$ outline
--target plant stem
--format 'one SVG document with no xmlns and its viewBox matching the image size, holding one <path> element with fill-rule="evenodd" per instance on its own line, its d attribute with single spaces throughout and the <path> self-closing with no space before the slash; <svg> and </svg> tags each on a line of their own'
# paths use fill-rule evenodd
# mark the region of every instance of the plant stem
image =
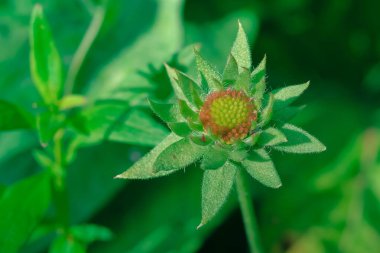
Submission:
<svg viewBox="0 0 380 253">
<path fill-rule="evenodd" d="M 87 55 L 87 54 L 91 47 L 98 34 L 103 22 L 105 13 L 104 8 L 105 7 L 99 6 L 95 10 L 90 24 L 74 56 L 71 64 L 69 68 L 67 78 L 65 84 L 65 94 L 67 95 L 72 93 L 77 76 L 84 61 Z"/>
<path fill-rule="evenodd" d="M 249 244 L 250 252 L 253 253 L 263 253 L 260 243 L 260 238 L 257 224 L 253 205 L 249 187 L 247 181 L 247 176 L 245 170 L 238 170 L 237 181 L 237 192 L 241 210 L 247 238 Z"/>
</svg>

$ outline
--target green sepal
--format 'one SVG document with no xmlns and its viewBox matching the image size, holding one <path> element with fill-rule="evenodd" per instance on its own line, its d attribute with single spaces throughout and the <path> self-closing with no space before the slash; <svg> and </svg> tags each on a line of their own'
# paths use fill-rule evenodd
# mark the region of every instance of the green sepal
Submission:
<svg viewBox="0 0 380 253">
<path fill-rule="evenodd" d="M 277 89 L 272 92 L 274 96 L 275 99 L 274 108 L 276 110 L 280 109 L 290 104 L 296 100 L 309 86 L 309 82 L 305 82 L 307 83 L 296 85 L 288 86 L 283 88 Z"/>
<path fill-rule="evenodd" d="M 258 181 L 266 186 L 273 188 L 279 188 L 282 184 L 279 176 L 276 170 L 272 161 L 267 153 L 264 149 L 260 149 L 256 150 L 251 150 L 246 160 L 242 161 L 242 165 L 251 176 Z"/>
<path fill-rule="evenodd" d="M 189 137 L 192 142 L 197 145 L 203 146 L 207 146 L 213 143 L 213 139 L 209 136 L 203 133 L 199 133 L 193 132 Z"/>
<path fill-rule="evenodd" d="M 189 135 L 192 131 L 189 126 L 187 122 L 171 122 L 173 123 L 168 123 L 168 127 L 177 135 L 183 137 L 185 137 Z"/>
<path fill-rule="evenodd" d="M 174 143 L 169 146 L 159 154 L 154 164 L 154 169 L 156 172 L 165 171 L 179 170 L 184 168 L 200 159 L 204 154 L 207 149 L 205 147 L 197 145 L 192 143 L 189 138 L 184 138 Z"/>
<path fill-rule="evenodd" d="M 179 84 L 177 75 L 177 71 L 173 68 L 166 64 L 164 64 L 165 68 L 169 78 L 171 84 L 174 92 L 177 98 L 182 100 L 186 100 L 186 98 Z"/>
<path fill-rule="evenodd" d="M 248 154 L 246 149 L 239 149 L 235 150 L 232 150 L 229 154 L 229 159 L 236 162 L 240 163 L 242 161 L 246 158 Z"/>
<path fill-rule="evenodd" d="M 259 147 L 273 146 L 277 145 L 281 143 L 287 142 L 287 139 L 285 135 L 279 130 L 275 128 L 271 127 L 272 128 L 268 128 L 261 132 L 261 133 L 256 145 Z"/>
<path fill-rule="evenodd" d="M 124 172 L 116 176 L 115 178 L 130 179 L 147 179 L 159 177 L 168 175 L 174 172 L 174 170 L 170 171 L 163 171 L 155 172 L 154 165 L 159 155 L 170 146 L 175 143 L 182 139 L 182 138 L 173 133 L 171 133 L 162 141 L 146 155 L 135 163 L 128 169 Z"/>
<path fill-rule="evenodd" d="M 242 69 L 237 78 L 234 84 L 235 89 L 238 90 L 242 90 L 246 92 L 248 92 L 250 84 L 250 70 L 248 69 L 242 68 Z"/>
<path fill-rule="evenodd" d="M 197 113 L 192 110 L 184 100 L 180 100 L 180 99 L 178 100 L 179 108 L 180 112 L 183 117 L 184 118 L 189 121 L 197 122 L 199 121 L 199 117 Z"/>
<path fill-rule="evenodd" d="M 251 80 L 253 84 L 257 84 L 263 80 L 265 81 L 266 75 L 266 56 L 265 54 L 263 58 L 257 67 L 255 68 L 254 69 L 251 74 Z"/>
<path fill-rule="evenodd" d="M 181 115 L 178 104 L 159 103 L 154 101 L 150 99 L 148 99 L 148 101 L 153 112 L 160 118 L 164 121 L 167 122 L 178 122 L 183 120 L 184 119 Z"/>
<path fill-rule="evenodd" d="M 228 154 L 227 151 L 219 147 L 211 146 L 210 146 L 207 151 L 203 157 L 201 164 L 201 168 L 204 170 L 212 170 L 217 169 L 223 166 L 226 162 L 228 158 Z"/>
<path fill-rule="evenodd" d="M 244 143 L 249 146 L 254 146 L 257 142 L 259 138 L 261 132 L 256 132 L 252 134 L 243 140 Z"/>
<path fill-rule="evenodd" d="M 218 169 L 214 170 L 208 170 L 204 171 L 203 175 L 202 190 L 202 217 L 201 222 L 197 228 L 198 229 L 209 222 L 218 212 L 226 201 L 228 196 L 231 191 L 233 187 L 236 172 L 239 168 L 235 165 L 227 161 L 223 166 Z"/>
<path fill-rule="evenodd" d="M 47 104 L 52 105 L 61 97 L 63 89 L 63 69 L 61 59 L 54 43 L 48 23 L 43 14 L 42 5 L 36 4 L 33 9 L 30 26 L 30 58 L 31 74 L 35 86 L 43 100 Z"/>
<path fill-rule="evenodd" d="M 188 125 L 190 128 L 191 129 L 194 131 L 202 132 L 204 129 L 202 124 L 200 123 L 195 122 L 191 121 L 190 122 L 189 120 Z"/>
<path fill-rule="evenodd" d="M 264 127 L 272 120 L 274 101 L 275 101 L 274 96 L 272 93 L 269 93 L 269 94 L 266 105 L 262 111 L 259 115 L 259 120 L 258 127 Z"/>
<path fill-rule="evenodd" d="M 243 70 L 244 69 L 251 69 L 251 55 L 250 48 L 249 46 L 247 37 L 245 32 L 239 20 L 239 25 L 237 34 L 231 50 L 231 54 L 235 57 L 236 60 L 240 70 L 239 72 Z"/>
<path fill-rule="evenodd" d="M 194 49 L 197 67 L 198 69 L 204 77 L 207 83 L 210 90 L 214 91 L 221 90 L 223 89 L 222 82 L 222 78 L 215 68 L 202 57 L 197 49 Z"/>
<path fill-rule="evenodd" d="M 239 72 L 238 65 L 236 60 L 232 54 L 230 54 L 227 61 L 226 65 L 223 72 L 223 86 L 226 88 L 231 86 L 236 80 L 239 74 Z"/>
<path fill-rule="evenodd" d="M 262 108 L 261 107 L 262 102 L 266 89 L 266 57 L 265 55 L 263 59 L 260 63 L 253 71 L 251 75 L 251 82 L 252 86 L 250 89 L 250 94 L 254 99 L 255 104 L 258 109 Z"/>
<path fill-rule="evenodd" d="M 317 139 L 305 131 L 293 125 L 289 124 L 284 124 L 281 129 L 281 131 L 286 137 L 288 141 L 287 142 L 273 147 L 274 149 L 285 152 L 292 153 L 316 153 L 321 152 L 326 150 L 326 147 Z"/>
<path fill-rule="evenodd" d="M 197 108 L 200 108 L 203 104 L 203 102 L 201 98 L 201 89 L 199 85 L 187 75 L 177 70 L 176 70 L 178 81 L 178 83 L 187 101 L 188 102 L 192 105 Z"/>
</svg>

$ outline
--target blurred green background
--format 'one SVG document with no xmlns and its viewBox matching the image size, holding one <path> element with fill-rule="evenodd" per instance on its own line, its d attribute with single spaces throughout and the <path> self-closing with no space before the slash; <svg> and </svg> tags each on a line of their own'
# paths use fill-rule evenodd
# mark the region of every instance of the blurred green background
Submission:
<svg viewBox="0 0 380 253">
<path fill-rule="evenodd" d="M 253 181 L 252 188 L 263 245 L 267 252 L 312 253 L 322 252 L 373 253 L 380 252 L 380 23 L 379 15 L 380 2 L 375 0 L 272 0 L 268 1 L 236 0 L 188 0 L 111 0 L 107 2 L 84 0 L 41 0 L 58 49 L 67 68 L 93 16 L 92 5 L 105 13 L 101 28 L 80 70 L 75 85 L 75 91 L 86 95 L 91 102 L 103 99 L 117 100 L 129 105 L 146 105 L 146 96 L 166 99 L 171 96 L 170 84 L 162 66 L 165 61 L 192 74 L 193 68 L 190 45 L 200 43 L 202 54 L 219 68 L 223 67 L 237 29 L 237 19 L 243 23 L 250 39 L 255 65 L 267 54 L 268 86 L 272 89 L 311 80 L 311 86 L 298 103 L 308 105 L 293 121 L 319 138 L 327 147 L 327 151 L 317 155 L 294 156 L 273 152 L 274 160 L 284 186 L 274 191 Z M 146 128 L 139 138 L 132 139 L 127 130 L 107 135 L 81 149 L 68 171 L 70 218 L 73 225 L 86 222 L 107 226 L 114 234 L 111 240 L 92 244 L 87 252 L 121 253 L 200 252 L 248 252 L 242 221 L 234 197 L 212 224 L 199 231 L 195 229 L 200 219 L 200 201 L 201 173 L 198 168 L 190 168 L 173 176 L 147 181 L 120 181 L 112 178 L 123 171 L 161 140 L 167 132 L 165 126 L 146 109 L 142 109 L 136 117 L 142 118 Z M 31 80 L 29 66 L 28 28 L 32 7 L 38 1 L 26 0 L 1 0 L 0 5 L 0 99 L 10 101 L 33 111 L 32 104 L 39 99 Z M 0 188 L 8 187 L 40 170 L 31 151 L 40 148 L 35 132 L 28 130 L 0 131 Z M 20 252 L 45 252 L 52 238 L 51 234 L 39 237 L 35 232 Z"/>
</svg>

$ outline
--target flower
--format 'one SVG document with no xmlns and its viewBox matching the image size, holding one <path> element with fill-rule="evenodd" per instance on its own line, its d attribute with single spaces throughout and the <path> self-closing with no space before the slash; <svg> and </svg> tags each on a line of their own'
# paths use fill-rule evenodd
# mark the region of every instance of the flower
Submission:
<svg viewBox="0 0 380 253">
<path fill-rule="evenodd" d="M 251 55 L 245 32 L 239 22 L 238 32 L 222 75 L 201 56 L 198 50 L 194 50 L 196 62 L 200 77 L 198 81 L 179 71 L 168 66 L 166 68 L 177 99 L 174 103 L 161 103 L 150 100 L 150 105 L 155 114 L 163 120 L 173 132 L 144 157 L 123 173 L 116 178 L 137 179 L 143 179 L 167 175 L 184 168 L 191 164 L 199 161 L 204 173 L 202 189 L 202 218 L 201 225 L 206 224 L 219 210 L 227 198 L 229 193 L 234 186 L 237 171 L 245 171 L 255 179 L 268 187 L 277 188 L 281 186 L 281 181 L 269 155 L 268 149 L 292 153 L 312 153 L 325 151 L 325 147 L 322 143 L 305 131 L 287 122 L 303 108 L 292 105 L 295 100 L 307 89 L 309 83 L 290 86 L 268 92 L 266 85 L 266 56 L 257 67 L 252 69 L 251 62 Z"/>
</svg>

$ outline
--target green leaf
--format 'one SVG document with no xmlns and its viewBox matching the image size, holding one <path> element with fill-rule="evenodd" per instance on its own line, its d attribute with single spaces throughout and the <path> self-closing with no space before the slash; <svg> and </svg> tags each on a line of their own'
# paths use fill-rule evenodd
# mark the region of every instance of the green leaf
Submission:
<svg viewBox="0 0 380 253">
<path fill-rule="evenodd" d="M 15 253 L 25 244 L 35 226 L 39 223 L 48 207 L 50 200 L 50 184 L 48 175 L 45 173 L 41 173 L 22 180 L 14 184 L 5 190 L 0 199 L 0 252 Z"/>
<path fill-rule="evenodd" d="M 201 158 L 207 149 L 205 147 L 197 145 L 191 142 L 189 138 L 184 138 L 174 143 L 169 146 L 164 150 L 162 152 L 157 158 L 154 164 L 154 170 L 158 172 L 163 171 L 167 171 L 183 169 L 189 165 L 195 162 Z"/>
<path fill-rule="evenodd" d="M 56 238 L 55 239 L 52 243 L 49 250 L 49 253 L 86 253 L 86 248 L 84 244 L 74 239 L 69 236 L 65 236 L 64 233 Z"/>
<path fill-rule="evenodd" d="M 66 110 L 82 106 L 86 104 L 86 99 L 84 96 L 72 94 L 64 97 L 59 101 L 58 102 L 58 106 L 60 110 Z"/>
<path fill-rule="evenodd" d="M 228 87 L 229 86 L 231 86 L 236 80 L 238 76 L 239 72 L 238 66 L 236 60 L 232 54 L 230 54 L 227 61 L 223 74 L 223 84 Z"/>
<path fill-rule="evenodd" d="M 248 158 L 242 162 L 243 166 L 251 176 L 266 186 L 273 188 L 279 188 L 282 184 L 274 165 L 266 151 L 263 148 L 258 150 L 252 150 L 249 154 Z"/>
<path fill-rule="evenodd" d="M 173 68 L 166 64 L 164 65 L 174 92 L 177 98 L 182 100 L 186 100 L 186 97 L 182 89 L 178 80 L 177 72 L 178 71 Z"/>
<path fill-rule="evenodd" d="M 228 162 L 218 169 L 214 170 L 208 170 L 204 171 L 203 177 L 202 190 L 202 217 L 201 222 L 197 228 L 198 229 L 209 222 L 218 212 L 226 201 L 228 196 L 231 191 L 233 185 L 236 172 L 238 168 L 233 164 Z"/>
<path fill-rule="evenodd" d="M 197 108 L 200 108 L 203 104 L 203 102 L 200 96 L 201 92 L 201 89 L 197 83 L 188 76 L 180 71 L 177 71 L 178 83 L 185 97 L 187 102 L 188 102 L 192 105 Z"/>
<path fill-rule="evenodd" d="M 77 240 L 87 244 L 96 241 L 107 241 L 112 239 L 112 233 L 108 228 L 101 226 L 93 224 L 84 224 L 86 225 L 81 225 L 72 227 L 70 230 L 71 235 Z"/>
<path fill-rule="evenodd" d="M 193 132 L 190 136 L 190 140 L 197 145 L 204 146 L 210 145 L 213 141 L 211 137 L 206 135 L 203 133 L 195 133 Z"/>
<path fill-rule="evenodd" d="M 293 125 L 289 124 L 284 124 L 281 130 L 285 135 L 288 141 L 288 142 L 272 147 L 277 150 L 290 153 L 315 153 L 325 151 L 326 147 L 317 139 L 305 131 Z"/>
<path fill-rule="evenodd" d="M 250 48 L 248 42 L 248 40 L 245 32 L 239 20 L 239 26 L 236 38 L 234 42 L 233 46 L 231 50 L 231 54 L 233 55 L 236 60 L 240 70 L 245 69 L 251 69 L 251 55 Z"/>
<path fill-rule="evenodd" d="M 179 109 L 183 117 L 184 118 L 189 121 L 197 122 L 199 121 L 199 117 L 197 113 L 192 110 L 187 103 L 183 100 L 180 100 L 178 101 L 179 105 Z"/>
<path fill-rule="evenodd" d="M 277 145 L 281 143 L 287 142 L 287 140 L 285 136 L 282 132 L 275 128 L 271 127 L 272 128 L 268 128 L 261 132 L 260 136 L 257 142 L 258 147 L 272 146 Z"/>
<path fill-rule="evenodd" d="M 16 105 L 6 101 L 2 100 L 0 100 L 0 131 L 4 131 L 20 129 L 24 129 L 31 128 L 32 126 L 30 120 L 31 122 L 31 115 L 30 115 L 25 111 L 20 108 Z"/>
<path fill-rule="evenodd" d="M 204 77 L 208 85 L 209 89 L 214 91 L 223 89 L 223 86 L 221 85 L 222 81 L 222 77 L 221 76 L 214 67 L 203 58 L 196 49 L 194 49 L 197 67 L 198 69 Z"/>
<path fill-rule="evenodd" d="M 259 122 L 258 126 L 260 127 L 264 127 L 272 120 L 274 101 L 275 103 L 274 95 L 271 93 L 269 93 L 268 100 L 265 107 L 259 115 Z"/>
<path fill-rule="evenodd" d="M 168 126 L 172 131 L 173 132 L 179 136 L 184 137 L 188 136 L 192 131 L 189 126 L 186 122 L 176 122 L 174 123 L 168 123 Z"/>
<path fill-rule="evenodd" d="M 39 137 L 40 142 L 42 146 L 46 146 L 53 138 L 54 136 L 57 132 L 59 128 L 63 126 L 65 120 L 62 115 L 58 115 L 54 114 L 53 113 L 48 111 L 37 115 L 36 122 L 36 126 L 38 131 Z"/>
<path fill-rule="evenodd" d="M 303 105 L 298 107 L 288 106 L 280 109 L 273 112 L 272 120 L 275 121 L 282 123 L 285 123 L 292 119 L 294 117 L 307 106 Z"/>
<path fill-rule="evenodd" d="M 41 5 L 37 4 L 34 8 L 32 14 L 30 28 L 30 56 L 31 74 L 36 88 L 46 104 L 53 104 L 59 99 L 62 93 L 63 85 L 62 74 L 63 72 L 61 59 L 54 43 L 48 23 L 44 17 Z"/>
<path fill-rule="evenodd" d="M 248 92 L 250 84 L 250 71 L 247 69 L 242 69 L 242 70 L 238 76 L 234 85 L 235 89 L 239 90 L 243 90 L 247 92 Z"/>
<path fill-rule="evenodd" d="M 290 104 L 296 100 L 309 86 L 309 82 L 306 83 L 297 85 L 294 85 L 283 88 L 277 89 L 273 91 L 274 99 L 275 97 L 274 109 L 277 110 L 286 106 Z"/>
<path fill-rule="evenodd" d="M 182 138 L 172 133 L 169 135 L 153 149 L 151 151 L 138 161 L 131 167 L 121 174 L 117 175 L 116 178 L 133 179 L 146 179 L 158 177 L 165 176 L 174 172 L 175 171 L 166 171 L 164 170 L 157 172 L 154 171 L 154 165 L 159 155 L 170 146 L 175 143 L 182 139 Z"/>
<path fill-rule="evenodd" d="M 223 166 L 226 162 L 228 158 L 228 154 L 226 150 L 216 147 L 210 147 L 207 151 L 203 157 L 201 164 L 201 168 L 204 170 L 214 170 L 219 168 Z"/>
<path fill-rule="evenodd" d="M 260 83 L 263 79 L 265 83 L 266 73 L 266 56 L 265 54 L 263 58 L 257 67 L 255 68 L 254 69 L 251 74 L 251 79 L 254 85 Z"/>
<path fill-rule="evenodd" d="M 260 63 L 253 71 L 251 75 L 251 83 L 252 87 L 250 89 L 250 93 L 253 97 L 256 105 L 260 110 L 265 90 L 266 92 L 266 56 L 264 56 L 264 57 Z"/>
<path fill-rule="evenodd" d="M 154 101 L 150 99 L 148 99 L 151 108 L 156 115 L 164 121 L 167 122 L 178 122 L 184 119 L 183 118 L 182 116 L 181 116 L 178 104 L 171 104 L 159 103 Z"/>
</svg>

